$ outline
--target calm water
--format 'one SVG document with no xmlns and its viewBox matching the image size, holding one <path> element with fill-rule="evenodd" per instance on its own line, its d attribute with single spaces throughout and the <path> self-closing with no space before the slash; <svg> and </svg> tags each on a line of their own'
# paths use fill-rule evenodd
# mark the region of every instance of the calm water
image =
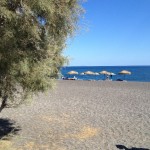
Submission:
<svg viewBox="0 0 150 150">
<path fill-rule="evenodd" d="M 115 73 L 116 75 L 112 77 L 113 80 L 120 79 L 124 79 L 124 76 L 120 75 L 118 75 L 118 71 L 119 72 L 123 70 L 127 70 L 131 72 L 133 74 L 129 75 L 126 75 L 125 78 L 128 81 L 133 81 L 146 82 L 150 82 L 150 66 L 85 66 L 80 66 L 75 67 L 63 67 L 61 68 L 61 72 L 64 77 L 69 77 L 71 78 L 75 76 L 73 75 L 69 75 L 66 73 L 73 70 L 79 72 L 79 75 L 75 75 L 78 79 L 87 80 L 102 80 L 104 79 L 104 75 L 80 75 L 80 73 L 87 71 L 100 72 L 104 70 Z"/>
</svg>

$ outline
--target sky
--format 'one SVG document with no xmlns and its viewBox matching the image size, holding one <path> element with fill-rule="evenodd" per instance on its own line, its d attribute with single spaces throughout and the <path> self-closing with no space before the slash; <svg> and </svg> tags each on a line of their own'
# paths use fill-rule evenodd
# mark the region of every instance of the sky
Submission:
<svg viewBox="0 0 150 150">
<path fill-rule="evenodd" d="M 74 37 L 67 42 L 68 45 L 64 52 L 64 55 L 69 57 L 70 62 L 68 66 L 110 66 L 143 65 L 150 65 L 150 0 L 89 0 L 83 4 L 83 8 L 84 8 L 86 12 L 83 18 L 81 18 L 79 22 L 80 28 L 75 37 Z"/>
</svg>

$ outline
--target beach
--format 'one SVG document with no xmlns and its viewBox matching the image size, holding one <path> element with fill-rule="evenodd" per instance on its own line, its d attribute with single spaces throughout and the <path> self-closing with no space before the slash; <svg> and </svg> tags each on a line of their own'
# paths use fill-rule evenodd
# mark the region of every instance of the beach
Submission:
<svg viewBox="0 0 150 150">
<path fill-rule="evenodd" d="M 68 81 L 70 80 L 63 81 L 57 81 L 57 85 L 54 89 L 49 91 L 45 94 L 41 93 L 37 96 L 34 97 L 34 99 L 31 103 L 15 108 L 4 109 L 0 115 L 0 123 L 7 121 L 9 128 L 12 124 L 13 130 L 9 133 L 14 134 L 9 140 L 12 144 L 14 148 L 21 150 L 114 150 L 125 149 L 130 150 L 133 148 L 150 149 L 150 82 L 134 82 L 100 81 Z"/>
</svg>

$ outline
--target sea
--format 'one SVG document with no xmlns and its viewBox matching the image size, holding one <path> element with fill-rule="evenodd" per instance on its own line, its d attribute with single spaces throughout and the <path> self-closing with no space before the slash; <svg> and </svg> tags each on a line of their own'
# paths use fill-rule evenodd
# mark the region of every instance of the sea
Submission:
<svg viewBox="0 0 150 150">
<path fill-rule="evenodd" d="M 115 73 L 117 75 L 112 76 L 112 80 L 115 81 L 118 79 L 136 82 L 150 82 L 150 66 L 67 66 L 61 68 L 61 73 L 63 77 L 73 78 L 74 76 L 79 80 L 105 80 L 106 77 L 103 75 L 81 75 L 80 73 L 88 71 L 97 72 L 99 73 L 100 72 L 104 70 L 106 71 Z M 131 75 L 125 75 L 125 78 L 124 75 L 119 75 L 118 73 L 123 70 L 126 70 L 131 72 Z M 70 71 L 76 71 L 80 74 L 76 75 L 72 75 L 66 74 Z"/>
</svg>

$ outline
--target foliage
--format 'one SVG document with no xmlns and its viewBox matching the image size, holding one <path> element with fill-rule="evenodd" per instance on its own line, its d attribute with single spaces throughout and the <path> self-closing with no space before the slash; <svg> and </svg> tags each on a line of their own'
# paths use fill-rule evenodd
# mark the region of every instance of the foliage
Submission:
<svg viewBox="0 0 150 150">
<path fill-rule="evenodd" d="M 2 109 L 10 104 L 10 101 L 14 105 L 18 105 L 30 95 L 37 92 L 46 90 L 53 85 L 53 79 L 57 76 L 60 66 L 62 66 L 65 61 L 65 57 L 62 55 L 62 51 L 65 47 L 66 39 L 70 36 L 72 36 L 77 27 L 77 22 L 80 15 L 82 11 L 80 0 L 16 0 L 0 0 L 0 66 L 0 95 L 2 103 L 0 108 Z"/>
</svg>

